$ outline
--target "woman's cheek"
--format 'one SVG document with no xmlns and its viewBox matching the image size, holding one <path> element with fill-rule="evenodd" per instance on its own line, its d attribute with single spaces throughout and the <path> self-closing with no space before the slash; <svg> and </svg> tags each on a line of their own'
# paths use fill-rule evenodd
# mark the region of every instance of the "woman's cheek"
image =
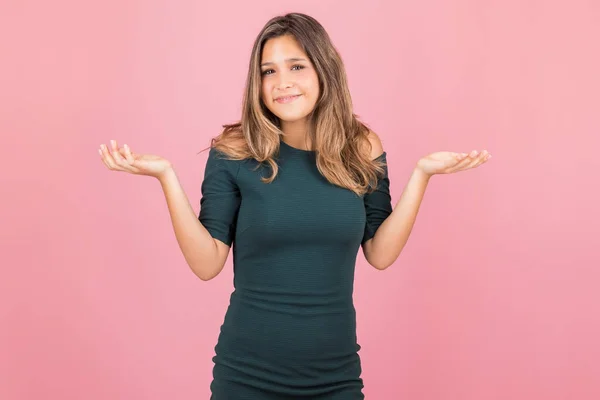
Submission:
<svg viewBox="0 0 600 400">
<path fill-rule="evenodd" d="M 262 89 L 262 94 L 263 102 L 267 102 L 269 98 L 271 91 L 271 90 L 268 84 L 263 84 Z"/>
<path fill-rule="evenodd" d="M 307 72 L 302 71 L 302 75 L 300 76 L 299 77 L 299 81 L 305 88 L 309 88 L 313 89 L 318 88 L 318 79 L 315 74 L 314 71 L 305 71 Z"/>
</svg>

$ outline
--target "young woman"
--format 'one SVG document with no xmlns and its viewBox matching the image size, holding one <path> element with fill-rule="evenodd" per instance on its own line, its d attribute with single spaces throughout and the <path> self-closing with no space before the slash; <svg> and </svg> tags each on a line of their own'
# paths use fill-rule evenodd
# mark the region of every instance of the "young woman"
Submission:
<svg viewBox="0 0 600 400">
<path fill-rule="evenodd" d="M 241 122 L 227 126 L 212 142 L 204 174 L 200 214 L 196 217 L 170 163 L 159 156 L 134 154 L 127 145 L 101 146 L 100 154 L 108 169 L 156 177 L 164 190 L 176 237 L 190 269 L 202 280 L 211 280 L 221 271 L 233 245 L 234 289 L 215 350 L 211 399 L 364 399 L 352 294 L 356 255 L 361 245 L 367 262 L 382 271 L 395 261 L 407 241 L 430 176 L 475 168 L 490 159 L 487 151 L 469 153 L 437 152 L 419 159 L 398 203 L 392 209 L 385 154 L 378 136 L 355 118 L 343 63 L 324 28 L 315 19 L 303 14 L 294 13 L 271 19 L 257 36 L 251 56 Z"/>
</svg>

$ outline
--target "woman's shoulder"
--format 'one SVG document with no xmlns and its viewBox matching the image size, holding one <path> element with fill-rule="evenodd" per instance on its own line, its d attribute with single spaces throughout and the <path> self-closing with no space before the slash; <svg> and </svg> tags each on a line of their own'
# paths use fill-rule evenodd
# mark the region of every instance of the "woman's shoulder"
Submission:
<svg viewBox="0 0 600 400">
<path fill-rule="evenodd" d="M 245 157 L 244 159 L 243 156 L 240 157 L 239 153 L 234 150 L 233 151 L 229 148 L 221 146 L 217 146 L 211 145 L 208 152 L 208 156 L 207 163 L 210 165 L 216 165 L 225 166 L 229 168 L 238 168 L 240 164 L 245 161 Z"/>
<path fill-rule="evenodd" d="M 384 152 L 383 145 L 377 133 L 369 129 L 366 134 L 366 139 L 364 142 L 364 151 L 370 154 L 371 160 L 374 160 L 382 156 Z"/>
<path fill-rule="evenodd" d="M 229 131 L 211 139 L 206 169 L 218 169 L 227 171 L 237 177 L 241 165 L 247 161 L 248 148 L 245 140 L 243 136 L 233 131 Z"/>
<path fill-rule="evenodd" d="M 244 155 L 248 154 L 248 143 L 239 126 L 239 124 L 224 126 L 226 127 L 222 132 L 211 140 L 211 149 L 217 154 L 224 154 L 229 155 L 233 158 L 243 158 Z"/>
</svg>

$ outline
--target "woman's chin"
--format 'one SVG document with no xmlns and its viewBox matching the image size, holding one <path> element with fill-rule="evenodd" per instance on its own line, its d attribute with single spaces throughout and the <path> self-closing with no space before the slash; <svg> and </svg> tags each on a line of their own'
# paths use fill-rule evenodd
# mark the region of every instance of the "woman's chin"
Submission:
<svg viewBox="0 0 600 400">
<path fill-rule="evenodd" d="M 276 114 L 280 121 L 286 123 L 295 123 L 305 121 L 308 114 L 304 113 L 279 113 L 281 114 Z"/>
</svg>

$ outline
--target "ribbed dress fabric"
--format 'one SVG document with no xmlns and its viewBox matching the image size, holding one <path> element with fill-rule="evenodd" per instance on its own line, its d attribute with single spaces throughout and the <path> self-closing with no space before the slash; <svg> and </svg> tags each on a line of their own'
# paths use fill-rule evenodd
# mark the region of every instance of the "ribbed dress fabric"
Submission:
<svg viewBox="0 0 600 400">
<path fill-rule="evenodd" d="M 364 399 L 361 363 L 356 333 L 356 316 L 353 300 L 353 286 L 356 257 L 361 244 L 373 237 L 380 225 L 392 211 L 387 167 L 374 192 L 360 196 L 347 189 L 330 184 L 319 172 L 316 165 L 316 153 L 295 148 L 281 141 L 277 162 L 279 169 L 278 175 L 272 183 L 263 183 L 259 178 L 270 176 L 270 168 L 253 160 L 229 160 L 215 148 L 210 149 L 202 183 L 199 219 L 213 237 L 233 247 L 234 288 L 215 348 L 213 379 L 210 386 L 212 400 L 315 399 L 344 400 Z M 386 162 L 386 152 L 377 157 Z"/>
</svg>

